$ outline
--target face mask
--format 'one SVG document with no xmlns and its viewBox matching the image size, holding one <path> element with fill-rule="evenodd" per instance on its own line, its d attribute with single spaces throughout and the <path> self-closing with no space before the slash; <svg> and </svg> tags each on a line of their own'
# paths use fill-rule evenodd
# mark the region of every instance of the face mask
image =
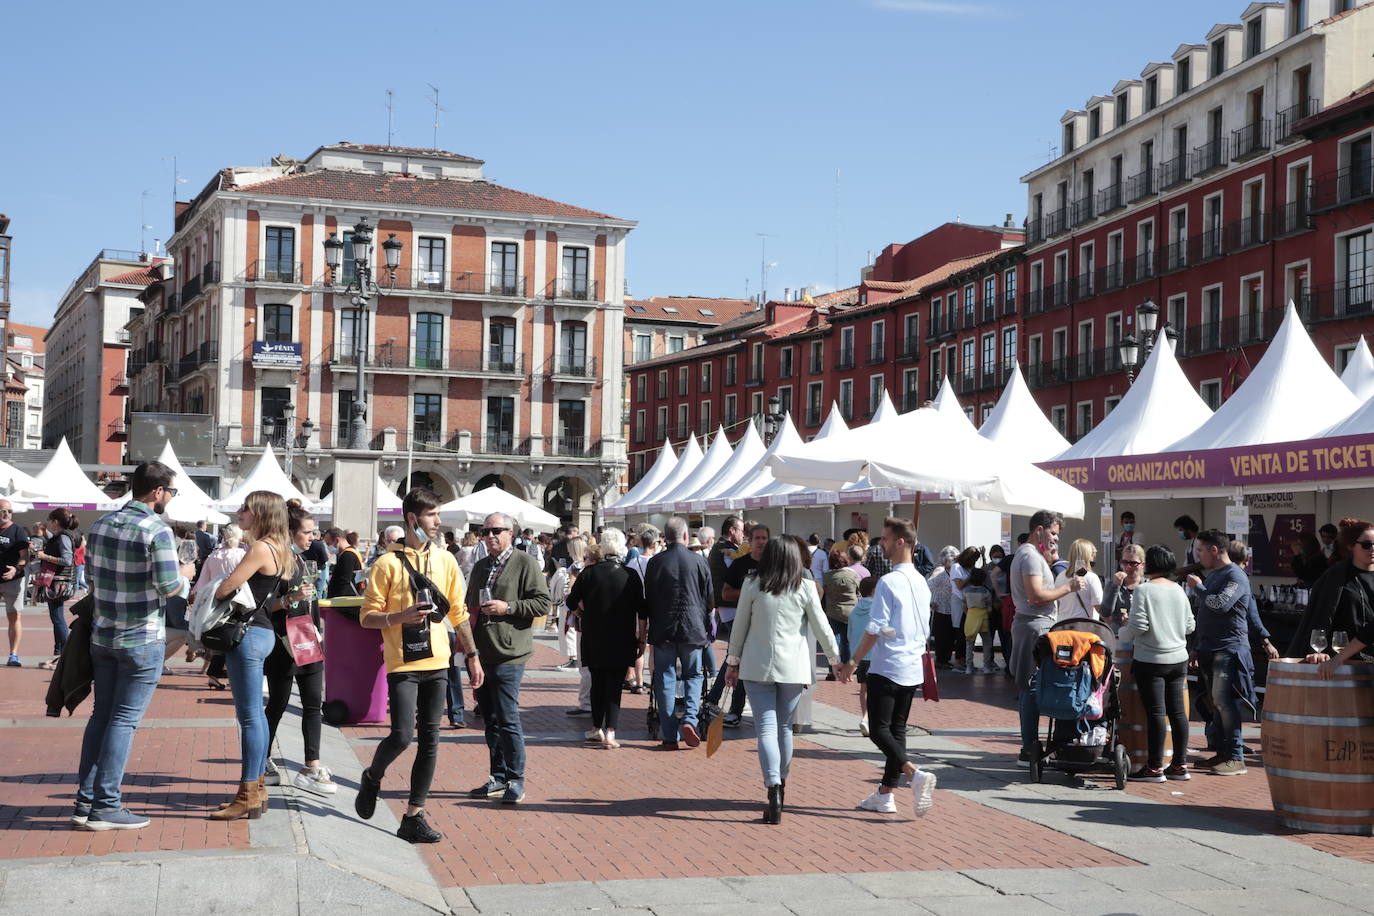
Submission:
<svg viewBox="0 0 1374 916">
<path fill-rule="evenodd" d="M 420 544 L 422 546 L 429 544 L 431 540 L 422 527 L 417 524 L 416 526 L 412 528 L 412 533 Z"/>
<path fill-rule="evenodd" d="M 291 545 L 292 552 L 298 555 L 305 553 L 305 549 L 301 547 L 293 541 Z"/>
<path fill-rule="evenodd" d="M 1190 539 L 1186 531 L 1178 531 L 1180 539 L 1185 540 L 1185 541 Z"/>
<path fill-rule="evenodd" d="M 1124 531 L 1129 532 L 1133 532 L 1135 528 L 1135 523 L 1124 523 L 1123 526 Z"/>
</svg>

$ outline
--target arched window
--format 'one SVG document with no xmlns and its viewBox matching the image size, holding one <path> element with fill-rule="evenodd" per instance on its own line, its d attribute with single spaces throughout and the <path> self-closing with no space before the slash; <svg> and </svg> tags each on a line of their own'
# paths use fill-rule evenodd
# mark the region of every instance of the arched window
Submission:
<svg viewBox="0 0 1374 916">
<path fill-rule="evenodd" d="M 293 309 L 291 305 L 271 304 L 263 308 L 264 320 L 262 332 L 264 341 L 275 343 L 288 343 L 294 341 L 293 330 Z"/>
</svg>

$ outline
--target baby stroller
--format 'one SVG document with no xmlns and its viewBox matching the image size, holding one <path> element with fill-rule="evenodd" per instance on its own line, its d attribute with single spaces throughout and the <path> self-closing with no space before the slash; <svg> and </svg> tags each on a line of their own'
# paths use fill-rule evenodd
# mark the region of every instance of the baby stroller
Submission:
<svg viewBox="0 0 1374 916">
<path fill-rule="evenodd" d="M 1033 653 L 1038 667 L 1030 689 L 1035 690 L 1040 712 L 1048 719 L 1045 742 L 1031 751 L 1030 774 L 1033 782 L 1040 783 L 1046 765 L 1067 773 L 1112 772 L 1117 789 L 1125 789 L 1130 763 L 1126 748 L 1117 741 L 1120 712 L 1118 697 L 1119 674 L 1113 663 L 1115 636 L 1108 624 L 1085 617 L 1059 621 L 1038 639 Z"/>
</svg>

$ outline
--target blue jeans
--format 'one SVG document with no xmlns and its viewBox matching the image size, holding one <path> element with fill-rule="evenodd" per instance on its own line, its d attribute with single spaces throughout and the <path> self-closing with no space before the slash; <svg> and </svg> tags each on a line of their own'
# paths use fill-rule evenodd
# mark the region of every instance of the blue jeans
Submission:
<svg viewBox="0 0 1374 916">
<path fill-rule="evenodd" d="M 675 714 L 678 673 L 675 666 L 680 662 L 682 671 L 681 675 L 686 684 L 684 699 L 686 711 L 685 722 L 697 726 L 702 683 L 701 662 L 702 654 L 699 647 L 680 644 L 654 647 L 653 668 L 653 687 L 660 717 L 663 740 L 675 742 L 679 739 L 679 721 Z"/>
<path fill-rule="evenodd" d="M 756 728 L 758 755 L 765 786 L 776 786 L 786 781 L 792 759 L 793 745 L 791 726 L 805 685 L 768 683 L 749 681 L 747 690 L 752 704 Z"/>
<path fill-rule="evenodd" d="M 526 757 L 523 730 L 519 709 L 519 694 L 525 668 L 524 664 L 508 663 L 486 667 L 484 683 L 477 691 L 477 701 L 483 713 L 485 728 L 485 738 L 489 751 L 491 779 L 503 784 L 523 780 Z"/>
<path fill-rule="evenodd" d="M 1219 650 L 1211 653 L 1199 652 L 1199 673 L 1214 710 L 1211 720 L 1206 724 L 1205 733 L 1209 744 L 1223 760 L 1243 760 L 1242 720 L 1243 716 L 1241 702 L 1234 687 L 1238 664 L 1237 654 L 1228 650 Z"/>
<path fill-rule="evenodd" d="M 272 630 L 250 625 L 238 647 L 225 653 L 228 675 L 240 732 L 241 756 L 240 782 L 254 782 L 264 774 L 269 743 L 269 727 L 263 704 L 264 663 L 271 653 L 277 638 Z"/>
<path fill-rule="evenodd" d="M 78 774 L 77 803 L 91 805 L 94 811 L 116 810 L 123 807 L 120 788 L 134 734 L 150 702 L 162 672 L 164 641 L 158 640 L 138 647 L 114 649 L 92 644 L 91 653 L 94 682 L 94 708 L 84 732 Z"/>
<path fill-rule="evenodd" d="M 851 661 L 851 646 L 849 638 L 847 622 L 837 621 L 831 618 L 829 622 L 835 636 L 842 663 L 847 664 Z"/>
<path fill-rule="evenodd" d="M 54 637 L 54 655 L 61 655 L 69 638 L 69 626 L 66 619 L 65 599 L 49 600 L 48 604 Z"/>
<path fill-rule="evenodd" d="M 451 721 L 460 724 L 465 724 L 465 709 L 462 682 L 462 678 L 466 663 L 465 657 L 457 644 L 457 634 L 450 632 L 449 637 L 451 654 L 450 661 L 446 708 L 447 715 Z"/>
</svg>

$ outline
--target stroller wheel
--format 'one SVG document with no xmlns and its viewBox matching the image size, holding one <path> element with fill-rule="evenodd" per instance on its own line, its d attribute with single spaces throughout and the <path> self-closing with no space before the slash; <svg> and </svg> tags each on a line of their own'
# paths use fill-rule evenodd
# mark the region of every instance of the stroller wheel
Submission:
<svg viewBox="0 0 1374 916">
<path fill-rule="evenodd" d="M 1029 769 L 1031 781 L 1038 784 L 1042 782 L 1043 774 L 1043 764 L 1040 750 L 1038 747 L 1031 752 L 1029 764 Z"/>
<path fill-rule="evenodd" d="M 1118 743 L 1114 748 L 1113 758 L 1115 783 L 1117 790 L 1125 790 L 1129 771 L 1129 758 L 1125 747 Z"/>
</svg>

